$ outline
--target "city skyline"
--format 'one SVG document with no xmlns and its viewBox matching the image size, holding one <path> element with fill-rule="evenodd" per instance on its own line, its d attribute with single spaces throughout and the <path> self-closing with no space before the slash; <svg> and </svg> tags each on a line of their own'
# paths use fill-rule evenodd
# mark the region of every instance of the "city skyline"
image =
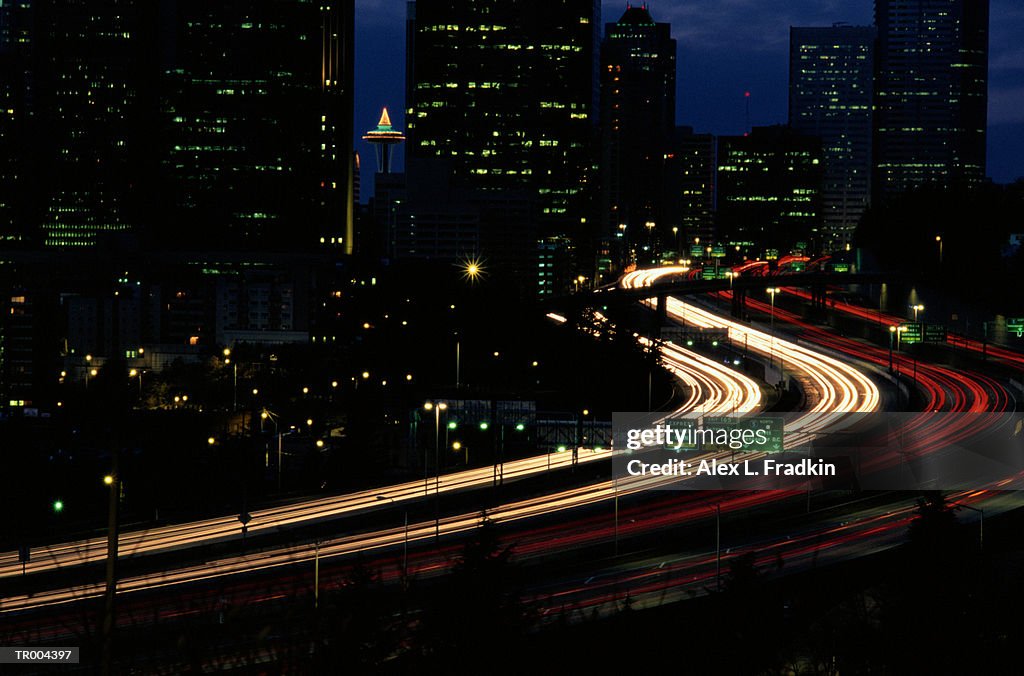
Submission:
<svg viewBox="0 0 1024 676">
<path fill-rule="evenodd" d="M 726 135 L 742 133 L 747 120 L 743 92 L 751 91 L 750 124 L 756 126 L 786 123 L 788 108 L 789 27 L 827 27 L 835 23 L 873 25 L 874 1 L 818 2 L 798 0 L 781 7 L 737 0 L 713 4 L 666 1 L 647 4 L 656 21 L 670 23 L 677 46 L 676 124 L 692 126 L 695 131 Z M 1019 158 L 1024 154 L 1024 51 L 1014 37 L 1024 31 L 1024 7 L 1018 7 L 1010 0 L 991 0 L 988 156 L 988 175 L 1000 184 L 1024 177 L 1024 165 Z M 370 128 L 379 116 L 381 106 L 387 105 L 397 128 L 404 130 L 404 83 L 405 3 L 400 0 L 364 0 L 356 8 L 356 129 Z M 601 24 L 616 21 L 626 8 L 626 2 L 602 2 Z M 363 162 L 363 185 L 372 185 L 372 162 Z M 369 159 L 370 146 L 358 140 L 357 150 Z M 403 167 L 404 153 L 396 152 L 396 167 Z"/>
</svg>

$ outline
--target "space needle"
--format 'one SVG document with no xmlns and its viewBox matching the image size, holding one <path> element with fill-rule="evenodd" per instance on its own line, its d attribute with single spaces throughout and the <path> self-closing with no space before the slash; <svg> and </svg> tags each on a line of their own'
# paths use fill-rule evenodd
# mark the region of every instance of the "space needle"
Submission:
<svg viewBox="0 0 1024 676">
<path fill-rule="evenodd" d="M 376 128 L 368 131 L 361 138 L 375 146 L 376 154 L 378 173 L 389 174 L 391 169 L 391 159 L 394 146 L 404 141 L 406 137 L 399 131 L 394 129 L 390 120 L 386 106 L 382 112 L 380 119 Z"/>
</svg>

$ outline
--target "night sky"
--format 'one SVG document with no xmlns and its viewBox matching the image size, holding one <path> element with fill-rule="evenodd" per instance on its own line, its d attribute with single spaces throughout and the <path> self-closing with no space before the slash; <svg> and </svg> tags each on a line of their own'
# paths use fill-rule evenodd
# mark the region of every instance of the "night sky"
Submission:
<svg viewBox="0 0 1024 676">
<path fill-rule="evenodd" d="M 786 122 L 788 103 L 788 43 L 790 26 L 828 26 L 837 21 L 866 26 L 872 23 L 873 0 L 787 0 L 778 3 L 761 0 L 656 0 L 648 4 L 655 21 L 672 23 L 672 35 L 678 41 L 677 123 L 693 126 L 696 131 L 723 134 L 742 133 L 745 123 L 744 90 L 752 93 L 751 122 L 755 126 Z M 404 130 L 404 88 L 405 0 L 356 0 L 356 147 L 363 159 L 363 202 L 372 194 L 373 151 L 357 137 L 376 124 L 381 105 L 388 105 L 393 122 Z M 1019 0 L 991 0 L 989 131 L 988 174 L 999 183 L 1024 177 L 1024 40 L 1024 3 Z M 603 3 L 601 24 L 617 21 L 625 8 L 626 2 Z M 395 158 L 401 167 L 401 152 Z"/>
</svg>

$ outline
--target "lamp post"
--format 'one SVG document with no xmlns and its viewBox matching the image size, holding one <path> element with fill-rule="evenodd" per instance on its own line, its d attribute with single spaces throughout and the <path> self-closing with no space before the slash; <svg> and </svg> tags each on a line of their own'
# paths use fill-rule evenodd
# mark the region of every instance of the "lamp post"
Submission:
<svg viewBox="0 0 1024 676">
<path fill-rule="evenodd" d="M 403 587 L 407 586 L 407 574 L 408 570 L 407 566 L 408 560 L 408 535 L 409 531 L 408 520 L 408 509 L 403 509 L 404 532 L 403 543 L 402 574 L 402 579 Z M 376 496 L 376 500 L 389 500 L 393 506 L 396 500 L 391 496 L 380 494 Z"/>
<path fill-rule="evenodd" d="M 716 503 L 715 507 L 716 517 L 716 587 L 717 591 L 721 592 L 721 567 L 720 514 L 720 503 Z"/>
<path fill-rule="evenodd" d="M 775 337 L 774 326 L 774 317 L 775 297 L 782 289 L 775 287 L 771 287 L 766 290 L 770 294 L 771 302 L 770 325 L 771 340 L 770 349 L 770 363 L 774 363 L 774 341 Z"/>
<path fill-rule="evenodd" d="M 940 235 L 936 235 L 935 240 L 938 245 L 938 249 L 939 263 L 941 267 L 943 260 L 943 241 Z"/>
<path fill-rule="evenodd" d="M 890 324 L 889 330 L 889 334 L 890 338 L 889 343 L 889 371 L 892 372 L 893 370 L 893 338 L 897 331 L 897 327 Z"/>
<path fill-rule="evenodd" d="M 231 353 L 231 348 L 224 348 L 223 351 L 225 365 L 231 363 L 233 367 L 233 387 L 232 410 L 233 411 L 237 410 L 237 359 L 233 364 L 230 359 Z"/>
<path fill-rule="evenodd" d="M 279 493 L 282 487 L 282 434 L 279 428 L 278 420 L 278 416 L 267 409 L 263 409 L 260 414 L 261 422 L 268 419 L 275 425 L 275 434 L 277 437 L 277 487 Z M 269 464 L 269 454 L 266 455 L 266 463 Z"/>
<path fill-rule="evenodd" d="M 917 322 L 918 318 L 919 312 L 923 311 L 926 307 L 921 304 L 916 304 L 910 307 L 914 312 L 914 321 Z"/>
<path fill-rule="evenodd" d="M 143 379 L 143 371 L 140 369 L 136 369 L 134 368 L 129 371 L 129 378 L 137 377 L 138 379 L 139 400 L 141 409 L 141 403 L 143 388 L 142 377 Z"/>
<path fill-rule="evenodd" d="M 439 470 L 440 428 L 440 412 L 449 408 L 445 402 L 434 403 L 429 401 L 424 404 L 425 410 L 434 412 L 435 420 L 435 469 L 437 478 L 435 486 L 436 490 L 439 490 Z M 428 486 L 429 479 L 427 464 L 428 466 L 428 459 L 425 448 L 424 459 L 424 485 L 425 495 L 429 493 Z"/>
<path fill-rule="evenodd" d="M 983 549 L 984 517 L 984 509 L 973 507 L 963 503 L 955 502 L 951 502 L 950 505 L 965 508 L 978 513 L 980 518 L 979 527 L 979 548 Z"/>
</svg>

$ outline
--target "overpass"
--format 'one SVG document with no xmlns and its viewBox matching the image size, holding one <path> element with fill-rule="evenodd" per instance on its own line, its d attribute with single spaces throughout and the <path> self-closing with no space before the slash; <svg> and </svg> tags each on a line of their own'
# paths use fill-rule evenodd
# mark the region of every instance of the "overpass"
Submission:
<svg viewBox="0 0 1024 676">
<path fill-rule="evenodd" d="M 766 276 L 740 275 L 727 279 L 691 279 L 682 274 L 660 280 L 649 286 L 633 288 L 624 288 L 618 285 L 602 287 L 597 290 L 550 299 L 545 303 L 570 312 L 577 312 L 589 307 L 623 305 L 655 297 L 659 319 L 666 320 L 666 306 L 665 299 L 669 296 L 683 296 L 728 291 L 732 291 L 732 314 L 737 317 L 743 317 L 747 295 L 753 291 L 764 291 L 769 288 L 782 287 L 796 287 L 808 289 L 811 295 L 812 308 L 824 310 L 826 306 L 826 291 L 831 286 L 841 286 L 878 283 L 895 280 L 898 275 L 878 273 L 807 272 Z"/>
</svg>

